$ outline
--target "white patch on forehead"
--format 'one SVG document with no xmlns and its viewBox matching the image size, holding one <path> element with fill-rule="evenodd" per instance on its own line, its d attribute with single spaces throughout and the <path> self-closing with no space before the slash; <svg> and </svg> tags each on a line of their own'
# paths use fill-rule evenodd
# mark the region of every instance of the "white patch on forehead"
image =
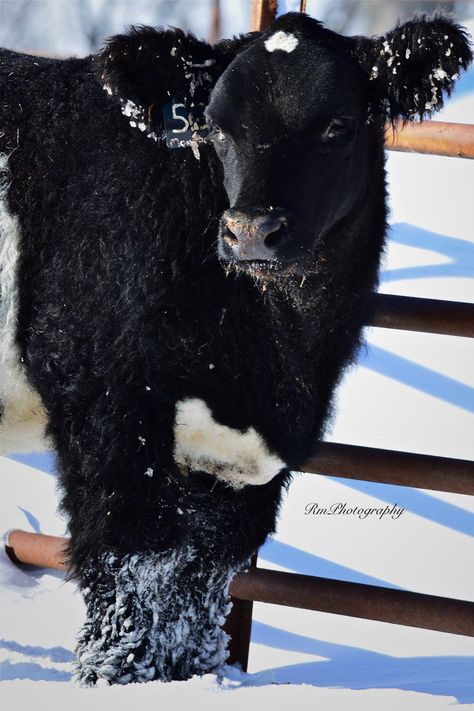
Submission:
<svg viewBox="0 0 474 711">
<path fill-rule="evenodd" d="M 16 340 L 19 299 L 17 278 L 17 268 L 19 256 L 20 232 L 18 218 L 9 211 L 7 194 L 10 180 L 6 154 L 0 154 L 0 407 L 0 454 L 11 452 L 39 451 L 51 448 L 44 436 L 46 417 L 39 396 L 31 387 L 27 381 Z"/>
<path fill-rule="evenodd" d="M 298 39 L 293 34 L 280 31 L 278 31 L 265 41 L 265 47 L 269 52 L 273 52 L 277 50 L 286 51 L 284 52 L 291 53 L 295 49 L 298 44 Z"/>
<path fill-rule="evenodd" d="M 194 398 L 179 401 L 176 405 L 174 458 L 178 465 L 206 472 L 226 482 L 237 490 L 248 484 L 259 485 L 267 483 L 279 473 L 286 465 L 279 457 L 271 453 L 263 439 L 252 426 L 244 432 L 219 424 L 213 419 L 211 411 L 203 400 Z"/>
</svg>

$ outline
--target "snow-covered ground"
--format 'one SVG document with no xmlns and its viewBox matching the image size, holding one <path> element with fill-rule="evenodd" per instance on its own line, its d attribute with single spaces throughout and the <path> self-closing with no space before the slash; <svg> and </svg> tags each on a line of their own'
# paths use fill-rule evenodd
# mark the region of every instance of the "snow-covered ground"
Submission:
<svg viewBox="0 0 474 711">
<path fill-rule="evenodd" d="M 291 704 L 324 709 L 444 709 L 459 704 L 474 708 L 474 639 L 370 621 L 255 603 L 248 675 L 230 669 L 220 685 L 213 676 L 166 684 L 155 683 L 124 688 L 74 689 L 69 683 L 74 636 L 82 621 L 83 605 L 72 584 L 64 583 L 60 574 L 15 568 L 0 549 L 1 604 L 0 609 L 0 698 L 3 708 L 50 708 L 59 705 L 129 708 L 131 704 L 160 704 L 160 708 L 240 708 L 285 709 Z M 368 582 L 474 601 L 474 497 L 441 493 L 299 473 L 286 499 L 276 536 L 260 551 L 260 566 L 360 582 Z M 368 328 L 366 349 L 338 391 L 336 418 L 328 440 L 472 459 L 474 455 L 474 342 L 468 339 Z M 474 301 L 474 162 L 458 159 L 391 153 L 388 160 L 393 226 L 380 290 L 389 293 L 468 301 Z M 0 527 L 4 530 L 14 527 L 60 535 L 66 530 L 58 514 L 52 458 L 46 455 L 12 459 L 0 458 Z M 352 506 L 396 504 L 405 510 L 397 519 L 368 517 L 305 515 L 305 506 L 312 501 L 324 507 L 339 502 Z M 455 96 L 439 119 L 474 123 L 474 75 L 472 71 L 461 80 Z"/>
</svg>

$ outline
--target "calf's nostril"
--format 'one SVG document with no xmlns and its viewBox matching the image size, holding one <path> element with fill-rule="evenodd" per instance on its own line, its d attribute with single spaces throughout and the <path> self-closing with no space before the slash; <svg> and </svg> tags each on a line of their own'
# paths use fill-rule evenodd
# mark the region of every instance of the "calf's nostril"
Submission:
<svg viewBox="0 0 474 711">
<path fill-rule="evenodd" d="M 243 260 L 270 260 L 275 259 L 277 250 L 281 249 L 282 243 L 286 241 L 287 227 L 287 220 L 283 215 L 269 214 L 255 216 L 250 214 L 241 213 L 237 214 L 225 214 L 221 223 L 222 227 L 221 237 L 222 243 L 230 252 L 234 259 Z"/>
<path fill-rule="evenodd" d="M 264 243 L 268 248 L 275 248 L 279 246 L 284 239 L 287 231 L 287 224 L 285 219 L 281 218 L 276 222 L 272 224 L 269 228 L 265 230 L 265 234 Z"/>
<path fill-rule="evenodd" d="M 227 244 L 231 246 L 235 246 L 239 242 L 238 237 L 234 233 L 229 226 L 228 224 L 225 229 L 223 237 L 223 241 Z"/>
</svg>

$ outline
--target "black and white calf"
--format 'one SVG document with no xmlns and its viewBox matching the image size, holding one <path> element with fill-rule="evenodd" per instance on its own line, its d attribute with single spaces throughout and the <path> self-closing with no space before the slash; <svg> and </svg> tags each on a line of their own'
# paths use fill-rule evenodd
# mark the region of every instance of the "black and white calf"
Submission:
<svg viewBox="0 0 474 711">
<path fill-rule="evenodd" d="M 4 50 L 0 54 L 0 226 L 1 442 L 2 451 L 54 447 L 71 537 L 70 560 L 88 608 L 77 651 L 77 677 L 83 683 L 184 679 L 193 674 L 219 670 L 226 658 L 226 636 L 220 628 L 228 611 L 228 582 L 274 528 L 282 488 L 319 440 L 334 387 L 356 348 L 374 287 L 386 228 L 383 142 L 385 120 L 420 118 L 437 110 L 472 57 L 465 33 L 449 17 L 419 18 L 375 39 L 342 37 L 302 14 L 288 14 L 267 30 L 211 46 L 177 30 L 138 29 L 111 39 L 98 56 L 61 61 L 35 58 Z"/>
</svg>

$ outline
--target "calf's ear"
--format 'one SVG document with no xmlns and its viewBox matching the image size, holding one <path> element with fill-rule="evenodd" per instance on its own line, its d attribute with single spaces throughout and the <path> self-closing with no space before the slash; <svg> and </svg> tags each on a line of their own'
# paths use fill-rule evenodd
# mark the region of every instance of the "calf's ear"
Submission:
<svg viewBox="0 0 474 711">
<path fill-rule="evenodd" d="M 118 99 L 122 105 L 122 112 L 131 119 L 146 120 L 148 126 L 157 121 L 163 106 L 177 96 L 184 97 L 191 103 L 207 104 L 211 90 L 217 79 L 238 52 L 254 38 L 255 33 L 244 36 L 212 46 L 178 29 L 164 29 L 141 26 L 131 28 L 128 34 L 117 35 L 110 38 L 103 49 L 92 58 L 97 78 L 109 95 Z"/>
<path fill-rule="evenodd" d="M 450 16 L 443 13 L 438 13 L 431 17 L 421 15 L 406 23 L 399 25 L 384 36 L 362 41 L 357 49 L 371 81 L 375 96 L 381 103 L 389 120 L 394 121 L 399 118 L 406 121 L 427 116 L 443 108 L 445 97 L 450 95 L 461 70 L 465 70 L 473 59 L 468 34 Z"/>
</svg>

